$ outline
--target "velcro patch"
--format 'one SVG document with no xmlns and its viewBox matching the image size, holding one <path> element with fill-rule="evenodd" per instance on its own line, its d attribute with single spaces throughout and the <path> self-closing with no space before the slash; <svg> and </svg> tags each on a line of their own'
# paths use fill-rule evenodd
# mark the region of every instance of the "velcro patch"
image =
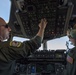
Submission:
<svg viewBox="0 0 76 75">
<path fill-rule="evenodd" d="M 20 47 L 21 46 L 21 42 L 11 41 L 10 44 L 10 46 L 16 47 Z"/>
<path fill-rule="evenodd" d="M 73 58 L 72 57 L 68 55 L 67 57 L 67 61 L 72 64 L 73 62 Z"/>
</svg>

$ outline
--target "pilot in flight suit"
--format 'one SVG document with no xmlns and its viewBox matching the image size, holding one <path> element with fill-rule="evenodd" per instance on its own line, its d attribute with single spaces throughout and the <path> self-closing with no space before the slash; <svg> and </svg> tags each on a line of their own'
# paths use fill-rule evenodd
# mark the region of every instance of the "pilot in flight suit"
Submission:
<svg viewBox="0 0 76 75">
<path fill-rule="evenodd" d="M 68 51 L 67 58 L 66 57 L 67 63 L 66 68 L 63 72 L 62 75 L 76 75 L 76 29 L 72 29 L 69 33 L 68 35 L 69 39 L 72 43 L 74 46 L 74 48 L 73 48 Z"/>
<path fill-rule="evenodd" d="M 30 40 L 28 41 L 24 41 L 23 43 L 15 41 L 9 41 L 11 40 L 7 41 L 3 41 L 3 40 L 11 38 L 9 36 L 11 29 L 8 25 L 7 27 L 5 20 L 4 22 L 4 19 L 0 18 L 0 75 L 12 75 L 14 70 L 15 62 L 15 60 L 27 57 L 28 56 L 36 50 L 41 46 L 41 41 L 42 43 L 45 27 L 46 29 L 47 22 L 45 18 L 40 20 L 42 21 L 39 23 L 39 28 L 40 28 L 36 36 Z"/>
</svg>

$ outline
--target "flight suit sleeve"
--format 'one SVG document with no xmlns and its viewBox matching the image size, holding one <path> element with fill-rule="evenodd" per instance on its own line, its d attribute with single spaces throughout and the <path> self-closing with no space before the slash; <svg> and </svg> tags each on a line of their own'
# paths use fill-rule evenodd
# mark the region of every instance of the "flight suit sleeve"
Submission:
<svg viewBox="0 0 76 75">
<path fill-rule="evenodd" d="M 42 37 L 36 36 L 35 37 L 28 41 L 24 41 L 23 43 L 19 42 L 12 41 L 10 42 L 8 47 L 5 48 L 5 47 L 1 49 L 1 53 L 0 58 L 1 59 L 4 61 L 17 60 L 15 59 L 26 58 L 24 57 L 28 56 L 36 50 L 41 46 L 41 38 Z"/>
<path fill-rule="evenodd" d="M 67 63 L 65 66 L 65 68 L 62 73 L 62 75 L 71 75 L 71 68 L 73 63 L 72 52 L 71 54 L 70 49 L 67 54 L 67 55 L 66 59 Z"/>
<path fill-rule="evenodd" d="M 76 47 L 74 47 L 72 52 L 71 52 L 73 56 L 73 60 L 74 58 L 73 63 L 73 67 L 71 72 L 72 74 L 70 75 L 76 75 Z"/>
<path fill-rule="evenodd" d="M 67 62 L 66 69 L 67 75 L 74 75 L 75 71 L 74 67 L 76 66 L 74 65 L 75 61 L 74 57 L 75 53 L 74 54 L 75 47 L 71 49 L 68 53 L 67 58 Z"/>
<path fill-rule="evenodd" d="M 29 55 L 30 51 L 32 53 L 36 50 L 41 46 L 41 38 L 38 36 L 35 37 L 29 41 L 25 41 L 23 42 L 24 44 L 24 49 L 25 47 L 26 49 L 26 55 Z M 26 48 L 26 47 L 27 47 L 28 48 Z"/>
</svg>

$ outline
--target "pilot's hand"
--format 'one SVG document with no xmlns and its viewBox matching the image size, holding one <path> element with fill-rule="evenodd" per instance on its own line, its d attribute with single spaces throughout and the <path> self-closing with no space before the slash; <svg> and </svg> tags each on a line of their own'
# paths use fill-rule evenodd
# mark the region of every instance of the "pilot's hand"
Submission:
<svg viewBox="0 0 76 75">
<path fill-rule="evenodd" d="M 43 40 L 44 34 L 45 29 L 47 24 L 47 20 L 44 18 L 42 19 L 41 20 L 39 24 L 40 29 L 39 30 L 37 34 L 37 36 L 40 36 L 41 38 L 41 42 Z"/>
<path fill-rule="evenodd" d="M 42 18 L 39 24 L 40 29 L 44 30 L 45 29 L 47 24 L 47 21 L 44 17 L 43 20 Z"/>
</svg>

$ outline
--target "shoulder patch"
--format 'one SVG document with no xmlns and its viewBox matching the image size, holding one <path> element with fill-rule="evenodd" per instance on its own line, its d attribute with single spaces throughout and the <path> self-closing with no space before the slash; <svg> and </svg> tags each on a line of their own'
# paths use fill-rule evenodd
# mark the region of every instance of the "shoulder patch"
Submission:
<svg viewBox="0 0 76 75">
<path fill-rule="evenodd" d="M 68 55 L 67 57 L 67 61 L 72 64 L 73 62 L 73 58 L 72 57 Z"/>
<path fill-rule="evenodd" d="M 21 46 L 21 42 L 11 41 L 10 44 L 10 46 L 16 47 L 20 47 Z"/>
</svg>

